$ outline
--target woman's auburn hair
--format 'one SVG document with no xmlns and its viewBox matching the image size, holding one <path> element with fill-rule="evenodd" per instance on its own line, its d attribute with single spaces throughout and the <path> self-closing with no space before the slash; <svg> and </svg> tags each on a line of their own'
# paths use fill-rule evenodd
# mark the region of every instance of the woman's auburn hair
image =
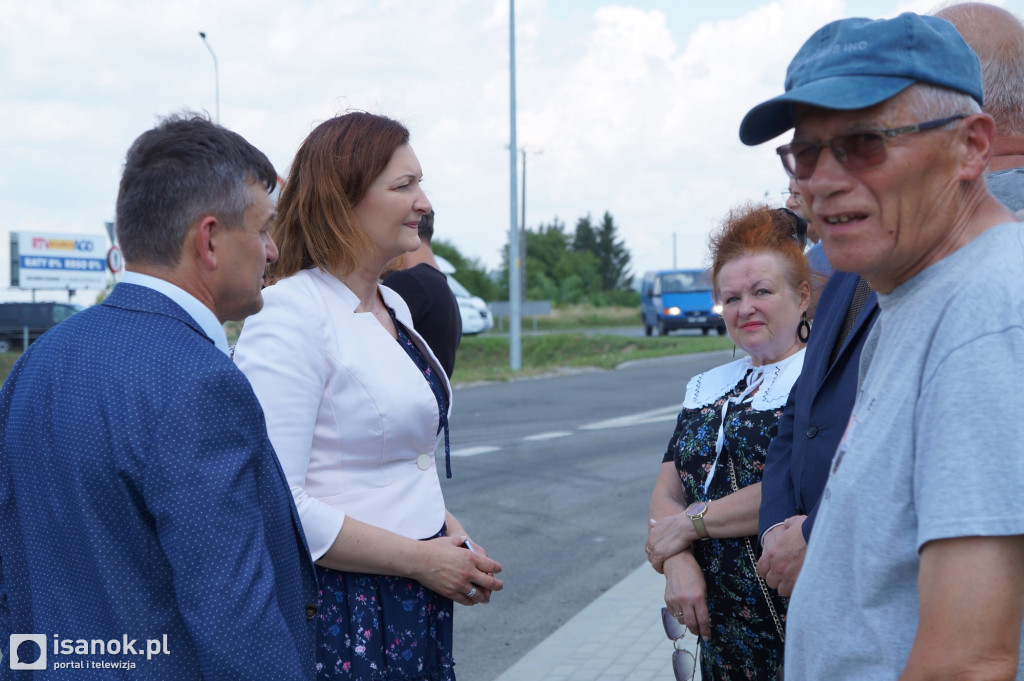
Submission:
<svg viewBox="0 0 1024 681">
<path fill-rule="evenodd" d="M 712 277 L 715 300 L 721 303 L 721 290 L 719 284 L 719 275 L 724 265 L 738 258 L 763 253 L 773 253 L 781 256 L 786 265 L 785 279 L 793 290 L 797 290 L 802 282 L 811 283 L 812 274 L 797 233 L 797 219 L 788 211 L 749 204 L 731 209 L 719 229 L 708 238 L 712 260 Z"/>
<path fill-rule="evenodd" d="M 355 218 L 354 208 L 366 195 L 371 184 L 385 169 L 397 149 L 409 142 L 409 131 L 400 123 L 388 117 L 356 111 L 334 117 L 315 127 L 299 147 L 278 200 L 272 235 L 279 252 L 278 260 L 268 267 L 268 279 L 276 281 L 315 266 L 321 270 L 344 276 L 350 273 L 375 248 Z"/>
</svg>

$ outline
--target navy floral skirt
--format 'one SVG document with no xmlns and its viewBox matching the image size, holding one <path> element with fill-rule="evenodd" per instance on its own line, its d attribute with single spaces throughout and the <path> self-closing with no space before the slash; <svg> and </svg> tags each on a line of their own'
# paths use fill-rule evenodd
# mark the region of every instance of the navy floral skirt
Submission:
<svg viewBox="0 0 1024 681">
<path fill-rule="evenodd" d="M 316 566 L 320 586 L 319 599 L 320 620 L 317 632 L 317 679 L 356 681 L 455 681 L 452 651 L 453 629 L 453 602 L 412 580 L 399 577 L 337 571 Z"/>
</svg>

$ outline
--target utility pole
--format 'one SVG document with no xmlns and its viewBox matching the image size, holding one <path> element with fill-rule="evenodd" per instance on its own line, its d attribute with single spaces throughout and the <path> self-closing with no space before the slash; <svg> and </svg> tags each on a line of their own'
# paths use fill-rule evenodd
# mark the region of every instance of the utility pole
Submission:
<svg viewBox="0 0 1024 681">
<path fill-rule="evenodd" d="M 510 198 L 509 289 L 510 315 L 509 323 L 510 333 L 510 367 L 514 372 L 522 369 L 521 328 L 521 288 L 520 265 L 521 261 L 518 235 L 519 227 L 516 213 L 518 196 L 517 183 L 516 103 L 515 70 L 515 23 L 514 0 L 509 0 L 510 15 L 509 37 L 510 57 Z"/>
</svg>

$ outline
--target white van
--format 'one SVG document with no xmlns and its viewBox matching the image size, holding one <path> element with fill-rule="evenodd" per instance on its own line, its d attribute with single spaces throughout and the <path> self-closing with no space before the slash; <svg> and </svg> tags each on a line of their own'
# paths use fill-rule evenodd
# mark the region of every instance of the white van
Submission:
<svg viewBox="0 0 1024 681">
<path fill-rule="evenodd" d="M 457 300 L 460 310 L 463 335 L 474 335 L 492 329 L 494 324 L 492 316 L 485 302 L 477 296 L 473 296 L 466 288 L 453 277 L 455 269 L 451 263 L 442 257 L 435 254 L 435 258 L 441 270 L 446 276 L 450 287 Z"/>
</svg>

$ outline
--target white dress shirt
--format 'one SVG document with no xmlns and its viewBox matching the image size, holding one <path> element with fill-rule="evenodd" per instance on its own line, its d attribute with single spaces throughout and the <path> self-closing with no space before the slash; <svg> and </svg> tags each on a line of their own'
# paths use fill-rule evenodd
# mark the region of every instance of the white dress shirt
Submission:
<svg viewBox="0 0 1024 681">
<path fill-rule="evenodd" d="M 263 290 L 264 309 L 246 321 L 235 350 L 235 361 L 249 379 L 265 413 L 268 431 L 293 493 L 313 559 L 320 559 L 335 541 L 346 516 L 419 540 L 439 532 L 445 519 L 445 507 L 433 455 L 440 438 L 438 403 L 427 381 L 406 352 L 370 312 L 357 313 L 358 297 L 336 277 L 312 268 L 280 281 Z M 407 306 L 396 292 L 381 286 L 382 297 L 434 368 L 440 365 L 422 338 L 414 331 Z M 450 396 L 451 390 L 443 370 L 437 372 Z"/>
</svg>

